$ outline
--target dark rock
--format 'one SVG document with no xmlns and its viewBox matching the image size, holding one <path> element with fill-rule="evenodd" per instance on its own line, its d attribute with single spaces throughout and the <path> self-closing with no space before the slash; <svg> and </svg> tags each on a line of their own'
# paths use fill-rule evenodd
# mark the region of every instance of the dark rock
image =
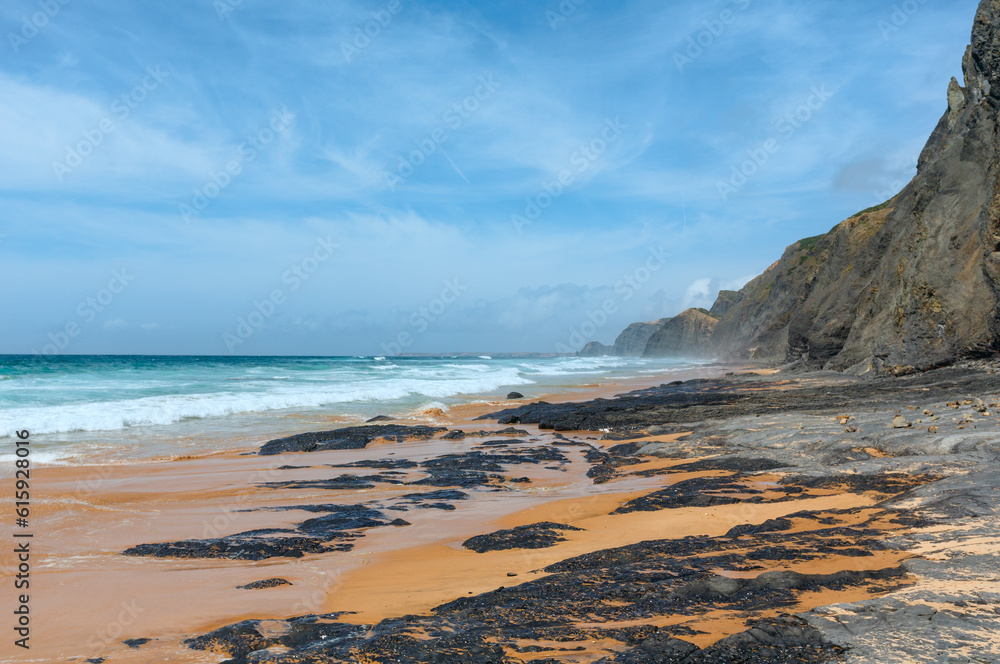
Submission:
<svg viewBox="0 0 1000 664">
<path fill-rule="evenodd" d="M 279 578 L 272 578 L 253 582 L 241 586 L 237 586 L 237 589 L 250 590 L 265 589 L 287 585 L 292 585 L 289 581 Z"/>
<path fill-rule="evenodd" d="M 123 645 L 124 644 L 131 648 L 136 649 L 145 644 L 151 642 L 151 639 L 147 638 L 137 638 L 135 639 L 130 639 L 123 641 Z"/>
<path fill-rule="evenodd" d="M 581 357 L 600 357 L 614 355 L 614 349 L 599 342 L 593 341 L 586 344 L 581 350 L 577 352 L 577 355 Z"/>
<path fill-rule="evenodd" d="M 998 166 L 1000 162 L 1000 57 L 1000 32 L 996 2 L 983 0 L 977 14 L 970 47 L 963 62 L 965 88 L 954 82 L 949 87 L 948 108 L 922 151 L 915 178 L 893 200 L 842 222 L 827 234 L 789 246 L 781 260 L 741 290 L 739 301 L 723 318 L 713 335 L 713 344 L 722 349 L 781 361 L 805 357 L 811 364 L 870 372 L 892 372 L 895 367 L 927 368 L 995 352 L 998 346 L 998 295 L 1000 291 L 1000 234 Z"/>
<path fill-rule="evenodd" d="M 484 431 L 466 432 L 459 430 L 454 430 L 442 437 L 442 439 L 451 440 L 460 440 L 469 437 L 515 436 L 529 436 L 529 431 L 518 429 L 510 427 L 506 429 L 494 431 Z"/>
<path fill-rule="evenodd" d="M 507 395 L 507 399 L 513 400 L 525 398 L 523 394 L 520 393 L 515 391 L 516 392 L 511 392 Z"/>
<path fill-rule="evenodd" d="M 324 511 L 326 516 L 309 519 L 299 524 L 297 530 L 281 529 L 261 529 L 218 538 L 151 544 L 142 544 L 124 551 L 122 555 L 157 557 L 188 558 L 224 558 L 240 560 L 261 560 L 278 557 L 300 557 L 309 554 L 351 550 L 353 541 L 363 536 L 356 530 L 387 525 L 387 519 L 381 512 L 361 505 L 326 505 L 322 506 L 305 506 L 312 511 Z"/>
<path fill-rule="evenodd" d="M 1000 349 L 1000 165 L 1000 11 L 995 0 L 982 0 L 975 18 L 970 45 L 962 61 L 964 86 L 954 79 L 941 94 L 948 107 L 919 156 L 916 176 L 893 198 L 844 220 L 827 233 L 790 244 L 778 261 L 737 293 L 725 290 L 698 326 L 691 320 L 659 324 L 644 346 L 646 356 L 688 354 L 688 348 L 707 356 L 844 370 L 857 374 L 901 375 L 947 365 L 960 359 L 989 357 Z M 645 329 L 654 324 L 638 323 L 629 327 Z M 711 331 L 710 316 L 721 316 Z"/>
<path fill-rule="evenodd" d="M 501 530 L 485 535 L 476 536 L 465 541 L 462 546 L 478 553 L 514 549 L 533 549 L 548 548 L 566 539 L 560 535 L 562 531 L 581 531 L 582 529 L 571 526 L 549 522 L 541 522 L 508 530 Z"/>
<path fill-rule="evenodd" d="M 312 489 L 335 490 L 353 490 L 374 488 L 377 482 L 382 482 L 401 485 L 401 481 L 381 475 L 367 476 L 360 476 L 344 474 L 334 478 L 323 480 L 297 480 L 268 482 L 261 486 L 274 489 Z"/>
<path fill-rule="evenodd" d="M 740 503 L 745 502 L 749 503 L 764 502 L 761 497 L 762 491 L 749 488 L 746 483 L 733 476 L 727 477 L 699 477 L 682 481 L 639 498 L 631 500 L 615 510 L 612 514 L 623 514 L 638 511 L 658 511 L 664 509 L 674 509 L 686 507 L 707 507 Z M 750 493 L 753 497 L 745 498 Z"/>
<path fill-rule="evenodd" d="M 598 431 L 605 429 L 628 431 L 656 426 L 703 422 L 747 415 L 809 411 L 815 414 L 837 414 L 851 404 L 865 408 L 894 407 L 902 400 L 925 402 L 949 399 L 958 391 L 988 393 L 995 389 L 995 380 L 991 375 L 971 369 L 945 368 L 898 378 L 864 379 L 840 376 L 820 391 L 806 381 L 801 382 L 782 376 L 783 385 L 774 385 L 767 377 L 743 376 L 726 379 L 704 379 L 687 381 L 681 385 L 661 386 L 639 390 L 608 399 L 603 398 L 581 403 L 557 403 L 537 402 L 485 415 L 479 419 L 536 424 L 543 429 Z"/>
<path fill-rule="evenodd" d="M 324 658 L 321 646 L 342 644 L 346 641 L 360 639 L 367 631 L 365 627 L 334 622 L 344 614 L 334 614 L 303 616 L 283 621 L 288 630 L 284 636 L 262 636 L 258 630 L 260 621 L 250 620 L 224 627 L 206 635 L 186 640 L 184 644 L 193 649 L 209 651 L 226 651 L 230 656 L 229 664 L 248 664 L 248 656 L 254 652 L 276 646 L 300 647 L 306 644 L 314 644 L 320 648 L 309 648 L 320 657 L 303 661 L 331 661 Z M 255 662 L 275 660 L 254 659 Z"/>
<path fill-rule="evenodd" d="M 410 469 L 418 467 L 417 463 L 409 460 L 400 458 L 400 459 L 361 460 L 355 462 L 343 464 L 328 464 L 329 467 L 338 468 L 367 468 L 387 470 Z"/>
<path fill-rule="evenodd" d="M 391 421 L 396 418 L 393 418 L 388 416 L 380 415 L 367 420 L 366 419 L 366 423 L 374 423 L 386 421 Z"/>
<path fill-rule="evenodd" d="M 670 661 L 678 661 L 699 650 L 697 646 L 682 640 L 676 639 L 666 632 L 661 630 L 641 643 L 641 649 L 661 660 Z"/>
<path fill-rule="evenodd" d="M 308 452 L 330 450 L 362 449 L 375 440 L 383 440 L 395 442 L 401 442 L 405 440 L 427 440 L 448 429 L 440 427 L 392 425 L 372 425 L 349 427 L 331 431 L 306 433 L 270 441 L 260 448 L 258 455 L 276 455 L 285 453 Z"/>
<path fill-rule="evenodd" d="M 340 533 L 382 526 L 386 524 L 386 516 L 377 510 L 359 505 L 343 506 L 336 512 L 304 521 L 298 527 L 299 531 L 315 537 L 335 537 Z"/>
<path fill-rule="evenodd" d="M 421 493 L 406 494 L 400 497 L 401 500 L 417 503 L 424 502 L 455 501 L 467 500 L 469 497 L 468 493 L 456 490 L 440 490 Z"/>
<path fill-rule="evenodd" d="M 640 648 L 599 660 L 597 664 L 817 664 L 824 664 L 842 659 L 843 649 L 825 640 L 821 632 L 802 620 L 791 615 L 756 621 L 751 629 L 725 638 L 703 650 L 684 641 L 666 636 L 650 646 L 655 647 L 661 643 L 665 644 L 662 651 L 647 650 L 645 642 Z"/>
<path fill-rule="evenodd" d="M 710 344 L 713 331 L 719 320 L 703 310 L 689 309 L 674 317 L 664 320 L 650 338 L 642 354 L 643 357 L 683 357 L 694 358 L 711 357 L 714 352 Z"/>
<path fill-rule="evenodd" d="M 525 464 L 568 463 L 569 461 L 557 448 L 549 446 L 540 446 L 498 451 L 483 452 L 478 450 L 462 454 L 450 454 L 428 460 L 420 466 L 429 476 L 412 484 L 441 487 L 476 487 L 504 481 L 503 474 L 505 466 Z M 524 443 L 524 441 L 513 440 L 507 442 L 511 444 Z"/>
<path fill-rule="evenodd" d="M 710 315 L 718 319 L 725 315 L 740 299 L 740 295 L 738 291 L 725 290 L 721 290 L 718 295 L 716 300 L 709 312 Z"/>
<path fill-rule="evenodd" d="M 291 557 L 296 558 L 308 554 L 350 550 L 353 545 L 349 543 L 328 544 L 321 540 L 310 537 L 269 537 L 247 536 L 241 534 L 222 538 L 139 545 L 125 550 L 122 555 L 135 556 L 181 558 L 225 558 L 237 560 L 261 560 L 278 557 Z"/>
<path fill-rule="evenodd" d="M 495 644 L 510 644 L 516 652 L 542 654 L 532 662 L 567 662 L 563 653 L 579 652 L 579 642 L 613 638 L 630 649 L 600 661 L 619 662 L 706 664 L 790 664 L 794 662 L 822 663 L 836 659 L 843 651 L 824 640 L 821 633 L 797 618 L 783 617 L 749 622 L 748 629 L 699 651 L 682 641 L 698 632 L 681 625 L 656 629 L 646 623 L 660 616 L 701 616 L 721 609 L 739 617 L 750 611 L 773 611 L 794 605 L 799 593 L 854 587 L 871 589 L 901 577 L 902 570 L 850 570 L 822 576 L 780 571 L 760 573 L 751 578 L 729 579 L 715 574 L 718 569 L 749 571 L 748 554 L 767 553 L 758 557 L 790 564 L 843 553 L 854 548 L 880 549 L 881 530 L 868 537 L 854 534 L 854 529 L 832 527 L 818 531 L 762 532 L 750 539 L 699 537 L 652 541 L 581 555 L 544 568 L 545 575 L 517 585 L 455 600 L 435 608 L 430 615 L 395 618 L 364 626 L 340 622 L 341 616 L 304 616 L 284 621 L 284 635 L 263 637 L 255 620 L 237 623 L 187 642 L 192 648 L 230 653 L 230 664 L 351 661 L 488 664 L 512 661 Z M 291 651 L 275 656 L 260 651 L 282 645 Z M 535 524 L 554 531 L 560 524 Z"/>
<path fill-rule="evenodd" d="M 791 521 L 785 518 L 771 519 L 761 524 L 757 525 L 746 524 L 735 526 L 726 533 L 725 537 L 736 538 L 745 535 L 754 535 L 765 532 L 777 532 L 790 530 L 793 525 Z"/>
<path fill-rule="evenodd" d="M 696 472 L 718 470 L 742 473 L 753 473 L 773 470 L 787 467 L 787 464 L 770 459 L 741 456 L 727 456 L 701 460 L 685 464 L 681 464 L 671 467 L 671 472 Z"/>
<path fill-rule="evenodd" d="M 634 323 L 626 328 L 617 338 L 614 345 L 612 354 L 622 357 L 641 357 L 645 351 L 650 338 L 670 319 L 663 319 L 659 321 Z"/>
</svg>

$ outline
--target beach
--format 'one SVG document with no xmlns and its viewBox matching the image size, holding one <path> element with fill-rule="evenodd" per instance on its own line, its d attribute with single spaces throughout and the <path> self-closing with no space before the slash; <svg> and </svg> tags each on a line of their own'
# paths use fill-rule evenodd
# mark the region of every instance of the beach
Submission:
<svg viewBox="0 0 1000 664">
<path fill-rule="evenodd" d="M 479 533 L 480 524 L 548 502 L 552 491 L 566 498 L 587 496 L 590 481 L 576 463 L 556 470 L 532 469 L 532 490 L 519 492 L 501 508 L 474 495 L 458 510 L 426 509 L 407 530 L 371 531 L 357 550 L 303 559 L 280 558 L 241 564 L 226 560 L 186 560 L 125 557 L 120 553 L 140 543 L 227 535 L 256 528 L 285 526 L 302 520 L 307 512 L 250 512 L 246 510 L 316 501 L 361 505 L 420 490 L 389 487 L 327 492 L 273 491 L 264 498 L 259 487 L 269 482 L 325 477 L 323 467 L 278 470 L 302 455 L 261 458 L 254 454 L 266 438 L 362 423 L 368 415 L 402 409 L 402 422 L 454 427 L 509 403 L 503 397 L 472 394 L 468 396 L 411 398 L 349 404 L 357 413 L 295 408 L 225 418 L 166 421 L 108 431 L 59 432 L 32 435 L 36 467 L 32 479 L 32 530 L 35 534 L 32 568 L 32 610 L 35 615 L 30 652 L 9 652 L 18 661 L 62 661 L 66 658 L 140 661 L 222 661 L 182 646 L 181 640 L 244 617 L 265 615 L 276 618 L 321 610 L 347 574 L 370 566 L 380 556 L 421 546 L 448 545 Z M 396 446 L 321 455 L 324 463 L 349 463 L 405 454 L 419 460 L 471 448 L 483 439 L 465 441 L 412 441 Z M 550 400 L 571 399 L 580 394 L 605 395 L 653 383 L 652 379 L 631 377 L 563 386 Z M 295 585 L 266 591 L 236 590 L 236 586 L 258 581 L 259 570 L 275 566 Z M 493 386 L 481 376 L 489 359 L 474 357 L 463 361 L 476 373 L 452 390 Z M 370 358 L 368 363 L 387 374 L 399 359 Z M 123 644 L 153 633 L 162 634 L 139 650 Z M 13 576 L 17 561 L 6 551 L 3 557 L 3 576 Z M 72 403 L 67 409 L 49 411 L 65 419 L 84 410 Z M 504 365 L 499 379 L 515 386 L 522 384 Z M 441 370 L 418 359 L 416 371 L 428 373 Z M 13 439 L 9 463 L 4 464 L 5 477 L 13 474 Z M 153 441 L 147 450 L 140 446 L 145 435 Z M 107 463 L 87 463 L 93 457 L 107 458 Z M 366 474 L 347 468 L 341 474 Z M 474 429 L 492 428 L 479 422 Z"/>
<path fill-rule="evenodd" d="M 628 652 L 655 647 L 700 649 L 704 661 L 729 661 L 716 650 L 765 623 L 798 633 L 804 661 L 825 661 L 844 652 L 823 626 L 829 606 L 856 606 L 936 586 L 912 570 L 934 557 L 953 559 L 927 543 L 949 531 L 947 550 L 970 545 L 952 532 L 959 519 L 920 504 L 919 492 L 975 476 L 979 464 L 996 456 L 998 417 L 973 401 L 954 409 L 945 405 L 949 391 L 987 388 L 993 376 L 980 368 L 933 382 L 861 385 L 838 375 L 750 373 L 715 367 L 678 374 L 670 385 L 643 378 L 576 389 L 543 399 L 482 400 L 339 429 L 313 439 L 294 429 L 283 442 L 175 459 L 111 465 L 40 466 L 33 482 L 32 648 L 15 661 L 372 661 L 630 662 Z M 560 421 L 568 413 L 619 418 L 615 425 L 582 431 Z M 853 405 L 829 390 L 855 390 L 867 412 L 840 412 Z M 996 541 L 988 536 L 971 545 L 978 556 L 991 555 Z M 673 410 L 652 420 L 643 407 Z M 865 389 L 878 391 L 884 404 L 863 395 Z M 923 396 L 913 412 L 900 403 Z M 908 427 L 892 424 L 902 408 Z M 15 564 L 5 553 L 5 575 Z"/>
</svg>

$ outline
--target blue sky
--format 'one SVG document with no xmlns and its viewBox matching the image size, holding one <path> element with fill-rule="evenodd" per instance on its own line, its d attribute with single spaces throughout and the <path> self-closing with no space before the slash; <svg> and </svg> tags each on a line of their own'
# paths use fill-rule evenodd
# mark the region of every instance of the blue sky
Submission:
<svg viewBox="0 0 1000 664">
<path fill-rule="evenodd" d="M 183 0 L 167 3 L 123 3 L 100 0 L 8 0 L 0 9 L 0 273 L 3 285 L 0 353 L 387 354 L 396 352 L 565 350 L 595 339 L 609 344 L 628 322 L 671 316 L 690 306 L 710 306 L 719 288 L 737 288 L 770 265 L 790 242 L 826 231 L 841 219 L 887 198 L 913 176 L 919 151 L 945 109 L 948 80 L 958 75 L 978 2 L 971 0 L 704 1 L 594 0 L 484 2 Z"/>
</svg>

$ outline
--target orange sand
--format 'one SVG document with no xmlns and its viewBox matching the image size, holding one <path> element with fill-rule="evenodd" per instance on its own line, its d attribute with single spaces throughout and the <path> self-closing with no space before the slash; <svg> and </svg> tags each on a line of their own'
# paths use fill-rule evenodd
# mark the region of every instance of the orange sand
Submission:
<svg viewBox="0 0 1000 664">
<path fill-rule="evenodd" d="M 385 486 L 352 492 L 259 489 L 267 481 L 329 477 L 333 473 L 371 473 L 368 469 L 331 469 L 323 465 L 396 456 L 418 460 L 470 448 L 477 440 L 375 444 L 364 450 L 263 457 L 231 453 L 121 466 L 39 468 L 33 476 L 32 641 L 30 656 L 12 652 L 9 638 L 0 645 L 0 661 L 42 662 L 105 657 L 111 662 L 220 662 L 223 656 L 189 650 L 180 640 L 244 619 L 277 619 L 310 613 L 353 610 L 352 622 L 369 624 L 387 617 L 424 612 L 444 602 L 537 578 L 545 566 L 583 553 L 660 538 L 723 534 L 734 525 L 759 522 L 803 510 L 826 510 L 873 505 L 867 496 L 818 492 L 812 497 L 782 503 L 665 510 L 609 516 L 621 504 L 671 483 L 699 475 L 691 472 L 637 478 L 633 472 L 667 469 L 693 459 L 656 459 L 619 469 L 623 476 L 603 485 L 592 485 L 579 448 L 562 448 L 573 462 L 564 472 L 524 465 L 513 472 L 532 478 L 532 484 L 499 493 L 476 494 L 452 512 L 413 509 L 405 514 L 412 527 L 372 529 L 350 552 L 261 561 L 149 559 L 120 556 L 120 551 L 140 543 L 215 537 L 262 527 L 286 527 L 310 517 L 306 512 L 238 511 L 246 508 L 323 502 L 348 503 L 380 500 L 420 488 Z M 541 521 L 554 521 L 586 529 L 565 533 L 566 541 L 547 549 L 476 554 L 460 546 L 469 536 Z M 511 402 L 469 403 L 430 420 L 466 430 L 505 428 L 473 418 Z M 653 378 L 547 398 L 556 401 L 606 396 L 662 382 Z M 286 578 L 294 585 L 255 591 L 236 590 L 236 586 L 271 577 Z M 721 615 L 705 641 L 743 629 L 729 616 Z M 16 561 L 7 546 L 0 554 L 4 585 L 10 584 Z M 795 568 L 802 571 L 843 569 L 846 561 L 832 560 Z M 153 638 L 153 642 L 133 651 L 121 643 L 130 638 Z M 620 443 L 587 439 L 601 436 L 586 431 L 576 436 L 600 447 Z M 643 439 L 647 442 L 673 443 L 688 434 Z M 587 650 L 605 653 L 618 646 L 611 641 Z M 825 604 L 839 594 L 801 600 Z M 537 437 L 547 435 L 534 427 L 518 425 Z M 285 464 L 310 468 L 278 471 Z"/>
</svg>

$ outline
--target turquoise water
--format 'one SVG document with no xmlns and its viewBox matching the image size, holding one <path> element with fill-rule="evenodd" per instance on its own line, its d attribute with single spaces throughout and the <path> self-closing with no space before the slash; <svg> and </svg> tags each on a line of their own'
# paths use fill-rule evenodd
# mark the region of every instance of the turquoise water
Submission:
<svg viewBox="0 0 1000 664">
<path fill-rule="evenodd" d="M 507 358 L 451 356 L 411 358 L 359 357 L 346 358 L 79 356 L 0 356 L 0 443 L 9 440 L 15 430 L 30 429 L 42 459 L 55 462 L 105 462 L 229 449 L 252 444 L 273 435 L 320 425 L 360 422 L 376 414 L 404 417 L 428 406 L 446 409 L 455 403 L 501 397 L 515 389 L 527 395 L 560 392 L 584 384 L 654 374 L 668 375 L 696 365 L 687 361 L 620 358 Z"/>
</svg>

